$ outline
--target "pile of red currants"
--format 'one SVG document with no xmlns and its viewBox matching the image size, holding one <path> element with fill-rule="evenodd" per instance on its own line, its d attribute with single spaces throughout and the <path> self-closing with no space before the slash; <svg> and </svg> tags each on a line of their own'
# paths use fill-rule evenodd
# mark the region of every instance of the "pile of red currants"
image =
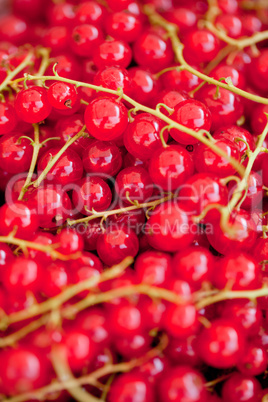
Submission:
<svg viewBox="0 0 268 402">
<path fill-rule="evenodd" d="M 0 400 L 7 402 L 47 401 L 170 402 L 268 402 L 268 15 L 268 0 L 12 0 L 0 1 Z"/>
</svg>

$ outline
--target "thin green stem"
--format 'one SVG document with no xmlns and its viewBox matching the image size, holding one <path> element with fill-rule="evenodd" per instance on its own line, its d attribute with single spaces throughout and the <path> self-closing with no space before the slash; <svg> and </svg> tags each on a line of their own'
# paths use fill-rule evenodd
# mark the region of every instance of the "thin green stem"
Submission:
<svg viewBox="0 0 268 402">
<path fill-rule="evenodd" d="M 28 172 L 26 180 L 21 190 L 18 200 L 22 200 L 31 182 L 32 178 L 36 165 L 40 149 L 42 146 L 42 144 L 40 144 L 39 137 L 39 125 L 37 124 L 33 124 L 34 130 L 33 152 L 31 164 Z"/>
<path fill-rule="evenodd" d="M 31 51 L 30 51 L 22 62 L 12 71 L 8 73 L 8 75 L 1 84 L 0 87 L 0 92 L 4 90 L 17 75 L 19 73 L 26 67 L 31 64 L 31 60 L 33 56 L 33 52 Z"/>
</svg>

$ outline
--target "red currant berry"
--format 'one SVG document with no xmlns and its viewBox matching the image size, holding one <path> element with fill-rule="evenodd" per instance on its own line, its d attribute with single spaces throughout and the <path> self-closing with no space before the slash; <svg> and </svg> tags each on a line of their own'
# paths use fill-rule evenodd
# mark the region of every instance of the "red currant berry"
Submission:
<svg viewBox="0 0 268 402">
<path fill-rule="evenodd" d="M 242 22 L 240 17 L 238 16 L 233 15 L 229 14 L 222 14 L 218 16 L 217 17 L 215 22 L 219 28 L 225 31 L 227 35 L 233 38 L 238 38 L 241 36 L 242 32 Z"/>
<path fill-rule="evenodd" d="M 23 138 L 20 137 L 24 134 L 21 134 L 17 132 L 13 132 L 5 135 L 0 139 L 0 167 L 7 172 L 15 174 L 23 172 L 29 169 L 31 162 L 33 150 L 29 139 Z"/>
<path fill-rule="evenodd" d="M 181 187 L 179 193 L 179 198 L 181 202 L 186 204 L 186 205 L 189 210 L 194 215 L 200 215 L 205 208 L 212 204 L 227 205 L 228 201 L 228 192 L 226 187 L 220 182 L 220 178 L 218 176 L 208 173 L 200 173 L 194 175 L 187 180 Z"/>
<path fill-rule="evenodd" d="M 113 381 L 109 391 L 108 398 L 109 402 L 121 402 L 131 400 L 135 400 L 141 402 L 154 402 L 154 396 L 153 389 L 146 377 L 140 374 L 131 372 L 122 374 Z"/>
<path fill-rule="evenodd" d="M 84 25 L 79 25 L 73 29 L 71 39 L 71 47 L 74 53 L 82 57 L 92 57 L 96 48 L 101 42 L 103 39 L 103 34 L 101 30 L 96 26 L 88 24 L 82 24 Z"/>
<path fill-rule="evenodd" d="M 100 172 L 108 177 L 113 176 L 118 173 L 121 168 L 122 164 L 122 157 L 119 149 L 114 143 L 106 141 L 95 141 L 87 147 L 83 153 L 83 165 L 86 172 L 98 174 Z"/>
<path fill-rule="evenodd" d="M 184 40 L 184 55 L 187 61 L 192 61 L 195 63 L 205 63 L 211 61 L 218 53 L 220 49 L 220 44 L 218 38 L 211 32 L 207 30 L 199 30 L 195 29 L 186 34 Z"/>
<path fill-rule="evenodd" d="M 54 165 L 46 177 L 46 179 L 53 183 L 65 185 L 74 183 L 78 181 L 82 177 L 83 173 L 83 167 L 82 162 L 80 158 L 76 152 L 71 149 L 67 149 Z M 38 163 L 38 171 L 41 173 L 47 166 L 50 162 L 52 158 L 56 156 L 61 149 L 61 147 L 55 147 L 49 149 L 41 158 Z"/>
<path fill-rule="evenodd" d="M 131 61 L 132 57 L 132 51 L 130 47 L 127 43 L 123 41 L 110 39 L 102 42 L 94 51 L 93 60 L 94 64 L 100 69 L 111 67 L 115 67 L 124 68 L 128 67 Z"/>
<path fill-rule="evenodd" d="M 85 1 L 82 3 L 77 5 L 75 16 L 75 21 L 77 25 L 86 24 L 96 24 L 100 26 L 102 26 L 104 22 L 106 15 L 106 9 L 100 4 L 96 2 L 98 1 Z"/>
<path fill-rule="evenodd" d="M 211 114 L 208 108 L 202 103 L 193 99 L 189 99 L 179 103 L 174 109 L 174 111 L 171 116 L 174 121 L 195 131 L 204 130 L 209 131 L 211 126 Z M 199 140 L 188 134 L 173 127 L 170 131 L 170 135 L 174 138 L 173 139 L 183 144 L 196 144 Z"/>
<path fill-rule="evenodd" d="M 128 71 L 126 69 L 115 67 L 109 67 L 105 69 L 98 72 L 94 77 L 93 81 L 94 85 L 101 86 L 114 90 L 121 88 L 125 94 L 130 94 L 131 88 L 131 80 L 130 80 Z"/>
<path fill-rule="evenodd" d="M 135 201 L 138 201 L 140 204 L 143 203 L 151 197 L 153 193 L 153 184 L 149 174 L 144 168 L 140 167 L 130 167 L 124 169 L 120 171 L 116 178 L 115 187 L 117 193 L 120 199 L 125 203 L 130 204 Z"/>
<path fill-rule="evenodd" d="M 260 329 L 262 321 L 262 313 L 260 309 L 254 302 L 245 300 L 230 300 L 225 302 L 222 310 L 221 314 L 223 318 L 230 319 L 235 322 L 242 327 L 245 334 L 250 337 L 257 335 Z"/>
<path fill-rule="evenodd" d="M 76 89 L 74 85 L 63 82 L 55 82 L 49 87 L 47 95 L 48 95 L 48 99 L 51 105 L 52 106 L 57 109 L 64 110 L 68 110 L 68 108 L 72 108 L 75 103 L 77 99 L 77 93 Z"/>
<path fill-rule="evenodd" d="M 195 166 L 197 171 L 201 173 L 211 173 L 221 177 L 226 177 L 226 176 L 234 174 L 236 170 L 225 157 L 219 155 L 213 150 L 207 146 L 203 144 L 198 144 L 195 153 Z M 236 144 L 225 138 L 221 138 L 216 140 L 214 144 L 216 146 L 226 153 L 229 156 L 235 158 L 239 163 L 241 158 L 240 155 L 239 150 Z"/>
<path fill-rule="evenodd" d="M 14 348 L 1 351 L 1 358 L 2 364 L 0 369 L 1 385 L 5 394 L 10 395 L 16 395 L 24 392 L 28 392 L 46 385 L 49 377 L 48 367 L 49 368 L 47 361 L 41 351 L 38 351 L 30 347 L 18 346 Z"/>
<path fill-rule="evenodd" d="M 189 95 L 185 92 L 184 91 L 168 90 L 162 90 L 156 98 L 154 106 L 155 106 L 156 108 L 157 104 L 162 103 L 169 107 L 169 108 L 174 109 L 179 103 L 188 99 L 189 99 Z M 161 112 L 168 116 L 169 116 L 169 112 L 163 107 L 162 106 L 161 111 Z"/>
<path fill-rule="evenodd" d="M 61 246 L 57 248 L 57 252 L 58 251 L 62 254 L 68 255 L 76 253 L 83 250 L 84 245 L 82 236 L 76 231 L 72 229 L 63 229 L 55 238 L 55 243 L 59 243 L 60 245 Z"/>
<path fill-rule="evenodd" d="M 128 151 L 136 158 L 143 160 L 149 159 L 154 151 L 162 146 L 161 141 L 159 136 L 161 128 L 163 127 L 163 123 L 158 118 L 151 115 L 147 113 L 141 113 L 135 117 L 133 122 L 129 124 L 127 129 L 124 134 L 124 144 Z M 165 141 L 167 141 L 168 137 L 167 131 L 166 133 L 165 131 L 164 136 Z"/>
<path fill-rule="evenodd" d="M 132 85 L 132 95 L 133 99 L 142 104 L 148 105 L 152 104 L 154 99 L 158 94 L 160 86 L 159 81 L 157 81 L 153 74 L 150 73 L 150 72 L 137 67 L 132 67 L 128 70 Z"/>
<path fill-rule="evenodd" d="M 96 348 L 92 341 L 87 333 L 83 331 L 79 329 L 72 329 L 67 331 L 63 336 L 59 346 L 61 350 L 65 355 L 67 357 L 69 366 L 72 371 L 79 372 L 92 361 L 95 356 L 96 352 Z"/>
<path fill-rule="evenodd" d="M 166 371 L 163 376 L 160 380 L 158 385 L 158 389 L 161 402 L 173 402 L 174 400 L 178 401 L 197 402 L 203 402 L 207 401 L 207 392 L 205 386 L 205 380 L 200 372 L 196 370 L 189 366 L 176 366 L 178 367 L 173 367 Z"/>
<path fill-rule="evenodd" d="M 156 207 L 146 224 L 145 230 L 150 245 L 159 250 L 172 252 L 180 250 L 190 245 L 197 230 L 196 224 L 192 222 L 191 218 L 181 205 L 173 201 L 174 202 L 166 202 Z"/>
<path fill-rule="evenodd" d="M 135 43 L 133 48 L 133 52 L 134 58 L 137 64 L 143 68 L 148 68 L 150 71 L 155 72 L 159 71 L 169 66 L 173 60 L 174 56 L 171 45 L 170 41 L 164 40 L 161 36 L 156 34 L 152 32 L 146 32 L 142 35 L 141 35 Z"/>
<path fill-rule="evenodd" d="M 209 230 L 206 231 L 208 239 L 210 243 L 216 250 L 222 254 L 227 254 L 231 249 L 233 252 L 239 250 L 247 250 L 251 248 L 254 244 L 256 240 L 257 234 L 256 229 L 256 225 L 250 214 L 244 210 L 240 209 L 239 211 L 233 211 L 230 216 L 228 223 L 228 231 L 221 227 L 220 222 L 218 218 L 209 221 Z"/>
<path fill-rule="evenodd" d="M 177 338 L 186 338 L 191 335 L 196 334 L 200 326 L 200 323 L 198 319 L 198 312 L 193 304 L 184 304 L 180 305 L 170 304 L 167 308 L 164 317 L 164 326 L 167 333 Z"/>
<path fill-rule="evenodd" d="M 34 205 L 40 221 L 40 226 L 44 228 L 54 228 L 63 224 L 70 213 L 72 209 L 72 204 L 70 199 L 68 195 L 61 187 L 62 186 L 48 185 L 47 184 L 37 188 L 34 192 L 30 195 L 29 200 Z"/>
<path fill-rule="evenodd" d="M 230 368 L 238 363 L 243 355 L 245 342 L 243 334 L 240 327 L 228 320 L 219 319 L 213 321 L 210 327 L 204 328 L 200 335 L 199 334 L 198 347 L 199 353 L 204 362 L 209 365 L 216 368 Z"/>
<path fill-rule="evenodd" d="M 238 373 L 233 373 L 231 377 L 224 383 L 222 391 L 223 402 L 254 402 L 258 401 L 261 391 L 261 386 L 257 379 L 253 377 Z"/>
<path fill-rule="evenodd" d="M 52 108 L 48 99 L 47 92 L 45 88 L 34 86 L 33 87 L 26 89 L 20 91 L 17 95 L 15 102 L 15 108 L 16 112 L 20 119 L 26 122 L 31 123 L 37 123 L 42 121 L 48 117 L 50 113 Z"/>
<path fill-rule="evenodd" d="M 99 97 L 92 101 L 87 107 L 85 113 L 85 123 L 88 130 L 95 138 L 104 141 L 108 141 L 112 140 L 121 136 L 127 127 L 128 123 L 128 115 L 127 110 L 123 103 L 114 98 L 110 97 Z"/>
<path fill-rule="evenodd" d="M 77 184 L 77 186 L 74 190 L 72 196 L 72 200 L 75 207 L 77 211 L 81 212 L 86 215 L 92 215 L 92 209 L 98 211 L 104 211 L 110 206 L 112 199 L 112 194 L 110 189 L 107 183 L 102 179 L 98 177 L 94 176 L 90 177 L 90 176 L 80 180 Z"/>
<path fill-rule="evenodd" d="M 241 157 L 244 156 L 245 152 L 247 151 L 247 147 L 246 142 L 249 146 L 250 150 L 254 151 L 255 149 L 254 138 L 250 133 L 250 132 L 243 128 L 235 125 L 230 125 L 232 126 L 225 126 L 216 130 L 213 135 L 214 139 L 227 139 L 233 142 L 235 142 L 240 151 Z M 245 141 L 239 141 L 239 138 L 243 140 Z"/>
<path fill-rule="evenodd" d="M 165 286 L 167 281 L 171 276 L 172 273 L 171 258 L 169 254 L 155 251 L 146 251 L 146 252 L 139 254 L 135 262 L 135 266 L 134 266 L 137 277 L 138 282 L 145 283 L 154 286 Z"/>
<path fill-rule="evenodd" d="M 12 232 L 16 228 L 16 236 L 20 238 L 21 237 L 26 239 L 32 236 L 34 232 L 38 229 L 39 224 L 39 220 L 36 212 L 29 206 L 24 202 L 19 201 L 9 204 L 4 204 L 0 209 L 0 218 L 1 224 L 0 229 L 0 233 L 5 236 Z"/>
<path fill-rule="evenodd" d="M 173 269 L 176 276 L 188 282 L 191 286 L 195 288 L 200 289 L 204 281 L 209 282 L 211 281 L 215 263 L 213 256 L 206 248 L 198 247 L 190 247 L 176 254 L 173 259 Z"/>
<path fill-rule="evenodd" d="M 193 163 L 189 154 L 184 148 L 178 145 L 173 145 L 163 148 L 156 151 L 152 156 L 149 163 L 149 172 L 153 182 L 161 188 L 166 191 L 170 191 L 175 190 L 179 187 L 193 174 L 194 168 Z"/>
<path fill-rule="evenodd" d="M 97 345 L 101 348 L 106 347 L 110 342 L 110 332 L 108 327 L 107 318 L 106 314 L 104 310 L 98 307 L 94 307 L 89 310 L 82 313 L 78 318 L 77 326 L 79 327 L 89 335 L 91 340 Z"/>
<path fill-rule="evenodd" d="M 267 367 L 268 355 L 265 348 L 251 342 L 251 343 L 247 344 L 245 350 L 247 350 L 237 365 L 238 369 L 242 374 L 255 376 L 261 374 L 265 371 Z"/>
<path fill-rule="evenodd" d="M 137 237 L 135 233 L 124 226 L 117 228 L 107 228 L 106 232 L 100 235 L 97 242 L 97 251 L 99 256 L 104 263 L 109 266 L 120 263 L 123 259 L 129 256 L 133 257 L 137 255 L 139 248 L 139 242 Z"/>
<path fill-rule="evenodd" d="M 196 97 L 201 101 L 207 106 L 211 113 L 212 119 L 212 125 L 211 127 L 212 131 L 224 126 L 235 124 L 243 114 L 243 106 L 238 96 L 228 90 L 224 88 L 217 89 L 216 87 L 204 86 L 201 90 L 196 93 Z"/>
<path fill-rule="evenodd" d="M 125 11 L 115 13 L 111 13 L 106 20 L 105 27 L 107 34 L 116 39 L 121 40 L 127 41 L 129 43 L 136 41 L 140 34 L 142 30 L 142 25 L 140 19 L 135 15 Z"/>
<path fill-rule="evenodd" d="M 39 291 L 42 285 L 44 272 L 41 264 L 37 261 L 32 260 L 28 258 L 22 257 L 17 257 L 8 264 L 6 268 L 3 276 L 3 280 L 4 286 L 8 292 L 17 296 L 24 296 L 27 291 L 34 292 Z"/>
<path fill-rule="evenodd" d="M 162 84 L 165 89 L 180 91 L 190 92 L 190 91 L 195 89 L 201 82 L 201 79 L 195 75 L 186 70 L 181 70 L 173 69 L 175 70 L 168 71 L 161 75 L 160 79 Z"/>
<path fill-rule="evenodd" d="M 172 11 L 168 12 L 165 14 L 165 18 L 169 21 L 178 26 L 181 33 L 184 34 L 188 31 L 196 26 L 197 21 L 197 17 L 196 13 L 189 8 L 179 7 L 175 7 Z"/>
<path fill-rule="evenodd" d="M 56 55 L 62 52 L 67 50 L 69 45 L 69 35 L 67 27 L 63 26 L 55 26 L 47 29 L 45 31 L 42 37 L 42 43 L 44 47 L 50 47 L 52 50 L 52 55 Z"/>
<path fill-rule="evenodd" d="M 48 298 L 54 297 L 62 292 L 69 284 L 69 276 L 67 271 L 66 266 L 63 262 L 57 262 L 51 262 L 46 268 L 44 275 L 44 279 L 43 283 L 41 287 L 42 293 Z"/>
<path fill-rule="evenodd" d="M 6 134 L 13 130 L 15 127 L 17 123 L 17 119 L 16 114 L 14 108 L 10 104 L 4 103 L 0 103 L 0 135 Z"/>
</svg>

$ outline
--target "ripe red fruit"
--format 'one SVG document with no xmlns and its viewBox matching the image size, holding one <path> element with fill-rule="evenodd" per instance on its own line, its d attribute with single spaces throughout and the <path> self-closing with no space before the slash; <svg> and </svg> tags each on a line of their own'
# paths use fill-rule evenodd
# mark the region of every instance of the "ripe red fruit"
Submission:
<svg viewBox="0 0 268 402">
<path fill-rule="evenodd" d="M 121 153 L 119 149 L 113 142 L 103 141 L 94 141 L 84 150 L 83 155 L 83 165 L 85 170 L 89 173 L 93 173 L 97 174 L 100 172 L 108 178 L 115 175 L 120 169 L 122 165 L 122 157 Z"/>
<path fill-rule="evenodd" d="M 8 103 L 2 103 L 1 101 L 0 106 L 0 135 L 8 133 L 14 129 L 17 123 L 17 119 L 15 111 L 12 105 L 6 104 Z"/>
<path fill-rule="evenodd" d="M 207 401 L 207 392 L 205 386 L 205 380 L 200 372 L 194 369 L 190 366 L 178 366 L 169 369 L 165 372 L 163 376 L 160 380 L 158 385 L 158 389 L 161 401 L 170 402 L 174 401 L 174 397 L 178 401 L 201 402 Z"/>
<path fill-rule="evenodd" d="M 52 109 L 52 107 L 48 99 L 47 91 L 45 88 L 34 86 L 27 89 L 21 90 L 17 95 L 15 102 L 15 109 L 17 114 L 20 118 L 22 120 L 29 123 L 36 123 L 40 122 L 48 117 Z"/>
<path fill-rule="evenodd" d="M 23 138 L 22 139 L 23 133 L 16 132 L 12 132 L 5 135 L 0 139 L 0 168 L 9 173 L 15 174 L 23 172 L 29 169 L 31 161 L 33 150 L 32 146 L 29 139 Z"/>
<path fill-rule="evenodd" d="M 162 204 L 155 208 L 146 224 L 146 234 L 150 245 L 159 250 L 172 252 L 180 250 L 191 244 L 198 227 L 196 225 L 191 219 L 186 210 L 184 210 L 182 205 L 173 201 L 169 201 Z"/>
<path fill-rule="evenodd" d="M 153 184 L 150 176 L 144 168 L 140 167 L 127 167 L 129 168 L 122 169 L 117 176 L 115 183 L 115 189 L 121 201 L 127 204 L 131 204 L 131 202 L 137 201 L 141 204 L 149 200 L 149 199 L 153 193 Z"/>
<path fill-rule="evenodd" d="M 74 85 L 63 82 L 54 82 L 49 88 L 47 93 L 49 102 L 54 108 L 62 110 L 67 110 L 70 108 L 72 108 L 75 103 L 77 99 L 77 93 L 76 89 Z"/>
<path fill-rule="evenodd" d="M 111 97 L 106 97 L 102 96 L 93 100 L 87 107 L 85 113 L 85 123 L 88 130 L 96 139 L 104 141 L 108 141 L 113 140 L 121 136 L 127 127 L 128 123 L 128 115 L 126 107 L 120 101 L 115 98 Z"/>
<path fill-rule="evenodd" d="M 194 131 L 204 130 L 209 131 L 211 127 L 211 114 L 209 109 L 202 103 L 196 100 L 192 99 L 188 99 L 181 102 L 175 106 L 174 111 L 170 117 L 176 122 Z M 199 140 L 188 134 L 175 128 L 170 129 L 170 134 L 173 139 L 182 144 L 196 144 Z"/>
<path fill-rule="evenodd" d="M 1 220 L 0 233 L 5 236 L 6 236 L 16 229 L 15 235 L 20 238 L 29 238 L 35 233 L 38 228 L 39 224 L 39 218 L 36 211 L 25 203 L 26 202 L 19 201 L 9 204 L 4 204 L 0 209 L 0 222 Z"/>
<path fill-rule="evenodd" d="M 169 191 L 176 190 L 185 183 L 186 180 L 193 174 L 194 168 L 192 160 L 189 153 L 185 149 L 179 145 L 171 145 L 166 148 L 162 148 L 154 152 L 151 156 L 149 164 L 149 172 L 152 179 L 155 185 L 159 186 L 162 190 Z"/>
<path fill-rule="evenodd" d="M 140 374 L 131 372 L 122 374 L 113 381 L 109 391 L 108 398 L 109 402 L 116 402 L 125 401 L 133 399 L 142 402 L 154 402 L 154 395 L 152 387 L 146 378 L 146 377 Z"/>
<path fill-rule="evenodd" d="M 205 363 L 216 368 L 231 368 L 239 362 L 244 352 L 244 335 L 240 327 L 228 320 L 219 319 L 213 321 L 210 327 L 204 328 L 199 336 L 198 347 L 199 354 Z"/>
</svg>

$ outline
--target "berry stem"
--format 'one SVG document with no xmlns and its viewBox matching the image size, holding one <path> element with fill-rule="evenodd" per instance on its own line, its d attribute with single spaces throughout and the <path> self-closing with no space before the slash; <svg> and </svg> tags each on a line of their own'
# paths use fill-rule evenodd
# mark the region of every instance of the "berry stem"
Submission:
<svg viewBox="0 0 268 402">
<path fill-rule="evenodd" d="M 14 237 L 13 233 L 11 233 L 7 236 L 0 236 L 0 243 L 5 243 L 12 244 L 18 246 L 24 251 L 28 249 L 28 248 L 40 251 L 45 253 L 49 253 L 52 258 L 54 259 L 58 259 L 63 261 L 67 261 L 71 259 L 76 259 L 78 255 L 79 254 L 65 255 L 64 255 L 60 253 L 53 248 L 53 246 L 49 246 L 43 245 L 42 244 L 21 239 Z"/>
<path fill-rule="evenodd" d="M 6 89 L 6 88 L 10 83 L 17 75 L 19 73 L 26 67 L 32 63 L 33 52 L 31 51 L 30 51 L 25 58 L 14 70 L 9 72 L 7 76 L 1 84 L 0 87 L 0 92 L 1 92 Z"/>
<path fill-rule="evenodd" d="M 66 355 L 60 346 L 53 346 L 52 350 L 50 355 L 52 364 L 59 381 L 73 380 L 75 379 L 70 369 Z M 77 385 L 68 389 L 69 394 L 76 400 L 82 402 L 96 402 L 100 400 L 90 395 L 87 391 L 83 389 L 81 385 Z"/>
<path fill-rule="evenodd" d="M 36 189 L 46 177 L 49 172 L 55 164 L 63 154 L 68 148 L 71 145 L 79 138 L 82 136 L 86 129 L 86 128 L 85 124 L 82 129 L 73 137 L 69 139 L 56 155 L 54 156 L 40 175 L 34 182 L 30 183 L 30 185 L 33 185 Z"/>
<path fill-rule="evenodd" d="M 67 220 L 67 221 L 70 226 L 75 225 L 81 223 L 85 223 L 100 217 L 105 219 L 106 220 L 108 216 L 119 214 L 130 211 L 138 209 L 142 209 L 151 207 L 155 207 L 160 204 L 164 202 L 168 201 L 174 198 L 173 194 L 171 194 L 167 196 L 157 200 L 146 203 L 132 205 L 128 207 L 102 212 L 92 212 L 92 215 L 91 215 L 87 217 L 76 220 Z"/>
<path fill-rule="evenodd" d="M 27 309 L 16 312 L 11 314 L 3 319 L 3 324 L 8 325 L 12 323 L 18 322 L 38 315 L 46 313 L 51 310 L 56 310 L 60 308 L 62 304 L 63 304 L 81 292 L 93 288 L 99 284 L 103 282 L 114 278 L 119 276 L 133 261 L 132 257 L 127 257 L 119 264 L 115 265 L 111 268 L 107 270 L 99 276 L 93 276 L 86 280 L 70 286 L 68 287 L 58 295 L 47 300 L 41 303 L 33 305 Z"/>
<path fill-rule="evenodd" d="M 244 167 L 238 163 L 238 161 L 228 155 L 204 136 L 202 131 L 195 131 L 176 122 L 164 114 L 159 110 L 153 109 L 143 105 L 135 101 L 128 96 L 122 93 L 123 90 L 117 91 L 102 87 L 61 77 L 57 75 L 56 78 L 59 81 L 65 82 L 78 86 L 76 87 L 82 86 L 96 90 L 108 93 L 119 96 L 134 106 L 135 112 L 142 111 L 153 115 L 157 117 L 168 124 L 171 128 L 175 128 L 188 134 L 197 139 L 213 150 L 214 152 L 228 160 L 242 177 L 244 173 Z M 38 76 L 28 75 L 26 80 L 33 80 L 38 79 L 43 81 L 50 80 L 55 80 L 55 76 Z M 219 81 L 214 80 L 216 85 L 221 84 Z M 268 103 L 268 99 L 262 98 L 265 99 L 265 103 Z M 208 78 L 206 75 L 203 76 Z"/>
<path fill-rule="evenodd" d="M 31 164 L 28 172 L 27 177 L 19 195 L 18 200 L 22 200 L 31 182 L 32 177 L 35 169 L 38 157 L 39 152 L 42 145 L 39 140 L 39 125 L 37 124 L 33 124 L 34 130 L 34 142 L 32 143 L 33 147 L 33 152 Z"/>
<path fill-rule="evenodd" d="M 217 29 L 211 22 L 205 20 L 204 24 L 206 28 L 210 30 L 213 34 L 217 36 L 217 37 L 230 45 L 234 46 L 240 50 L 244 49 L 245 47 L 249 47 L 267 39 L 268 39 L 268 31 L 266 30 L 267 31 L 258 32 L 249 37 L 247 37 L 243 39 L 235 39 L 230 37 L 226 35 L 224 31 L 222 30 Z"/>
<path fill-rule="evenodd" d="M 128 372 L 134 368 L 139 366 L 156 356 L 159 356 L 166 347 L 168 342 L 167 337 L 163 336 L 160 340 L 158 345 L 143 356 L 139 358 L 133 359 L 127 362 L 120 363 L 116 364 L 107 364 L 103 367 L 87 375 L 76 378 L 61 381 L 57 380 L 54 381 L 50 384 L 39 389 L 30 392 L 22 393 L 18 395 L 11 398 L 5 399 L 1 402 L 21 402 L 28 401 L 33 399 L 41 400 L 45 399 L 46 395 L 75 387 L 89 384 L 90 385 L 96 385 L 96 380 L 104 376 L 115 373 L 124 372 Z"/>
<path fill-rule="evenodd" d="M 144 9 L 145 14 L 148 16 L 151 23 L 162 26 L 169 34 L 169 35 L 175 55 L 179 63 L 188 71 L 193 74 L 197 76 L 208 83 L 224 88 L 238 95 L 253 101 L 264 104 L 268 104 L 268 99 L 263 97 L 251 94 L 250 93 L 240 89 L 231 84 L 230 83 L 226 84 L 204 74 L 190 66 L 185 60 L 183 56 L 183 45 L 180 41 L 177 35 L 177 26 L 169 22 L 157 13 L 149 6 L 145 6 Z M 265 31 L 266 33 L 261 40 L 258 35 L 259 41 L 268 38 L 268 31 Z"/>
<path fill-rule="evenodd" d="M 224 290 L 220 291 L 214 295 L 207 297 L 205 297 L 196 303 L 196 307 L 198 311 L 199 310 L 207 306 L 224 300 L 237 299 L 247 299 L 254 300 L 261 297 L 268 296 L 268 287 L 264 286 L 262 288 L 254 290 L 241 290 L 237 291 L 229 290 Z"/>
</svg>

